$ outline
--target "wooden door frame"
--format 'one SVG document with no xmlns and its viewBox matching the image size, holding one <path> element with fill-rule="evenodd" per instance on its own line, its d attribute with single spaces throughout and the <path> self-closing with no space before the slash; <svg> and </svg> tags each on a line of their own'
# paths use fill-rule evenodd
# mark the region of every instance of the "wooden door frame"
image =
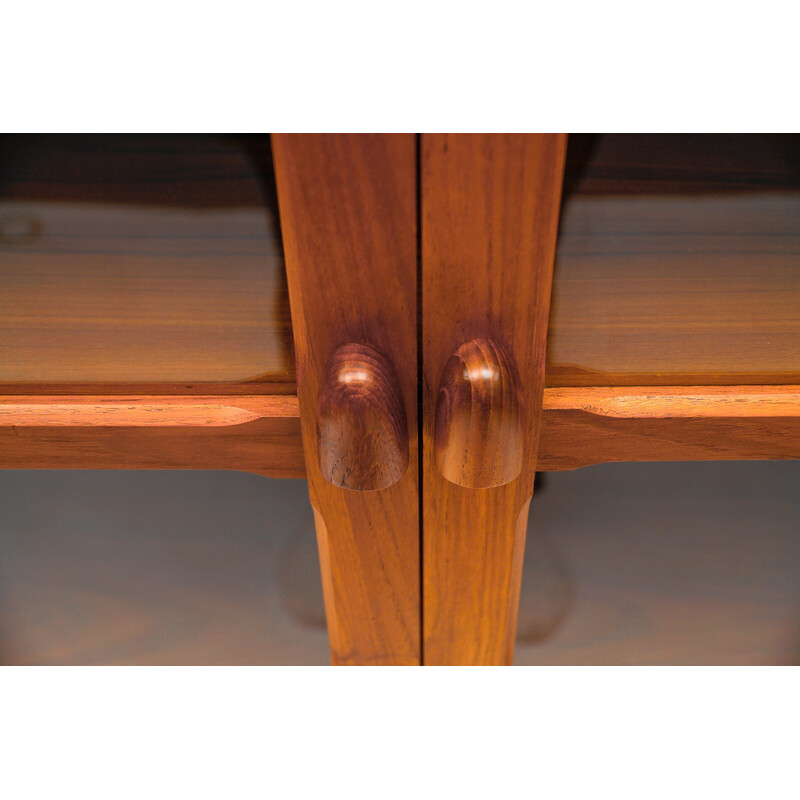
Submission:
<svg viewBox="0 0 800 800">
<path fill-rule="evenodd" d="M 417 417 L 417 317 L 416 136 L 410 134 L 273 135 L 273 151 L 294 333 L 299 406 L 310 498 L 315 514 L 329 636 L 334 664 L 420 664 L 420 548 Z"/>
<path fill-rule="evenodd" d="M 535 476 L 544 383 L 545 348 L 566 141 L 565 134 L 424 134 L 421 142 L 423 462 L 423 663 L 448 665 L 505 664 L 512 661 L 528 511 Z"/>
</svg>

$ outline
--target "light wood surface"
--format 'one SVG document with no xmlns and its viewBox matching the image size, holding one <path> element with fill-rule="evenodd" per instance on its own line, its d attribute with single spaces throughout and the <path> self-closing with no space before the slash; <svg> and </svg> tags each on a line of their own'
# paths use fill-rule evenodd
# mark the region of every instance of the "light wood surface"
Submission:
<svg viewBox="0 0 800 800">
<path fill-rule="evenodd" d="M 299 418 L 299 409 L 296 396 L 281 396 L 259 395 L 222 397 L 214 396 L 188 396 L 179 395 L 124 398 L 113 396 L 8 396 L 0 397 L 0 426 L 65 427 L 195 427 L 199 428 L 237 425 L 263 418 Z"/>
<path fill-rule="evenodd" d="M 793 386 L 596 387 L 545 390 L 538 467 L 542 470 L 572 469 L 598 463 L 621 461 L 681 461 L 800 458 L 800 388 Z"/>
<path fill-rule="evenodd" d="M 746 386 L 614 387 L 550 388 L 545 390 L 543 412 L 554 411 L 578 410 L 609 417 L 646 419 L 670 417 L 681 418 L 728 418 L 800 416 L 800 387 L 795 385 L 783 386 Z"/>
<path fill-rule="evenodd" d="M 528 507 L 533 487 L 544 376 L 544 351 L 566 137 L 560 135 L 422 135 L 421 143 L 422 250 L 423 490 L 424 664 L 501 664 L 512 660 Z M 448 361 L 468 342 L 478 339 L 492 342 L 505 353 L 520 377 L 519 406 L 526 413 L 522 444 L 525 462 L 518 478 L 492 489 L 470 489 L 447 480 L 437 467 L 435 441 L 436 400 Z"/>
<path fill-rule="evenodd" d="M 162 396 L 134 397 L 100 396 L 0 396 L 0 469 L 226 469 L 246 471 L 274 477 L 305 477 L 297 398 L 293 396 Z"/>
<path fill-rule="evenodd" d="M 329 634 L 334 664 L 418 664 L 420 660 L 420 547 L 417 430 L 417 336 L 416 151 L 414 135 L 281 135 L 272 137 L 297 358 L 298 393 L 310 496 L 315 515 Z M 331 357 L 340 346 L 365 345 L 382 353 L 397 378 L 407 429 L 409 466 L 394 485 L 374 491 L 353 491 L 332 485 L 321 470 L 318 425 L 320 396 Z"/>
<path fill-rule="evenodd" d="M 299 407 L 296 396 L 233 395 L 117 396 L 0 395 L 0 468 L 72 468 L 235 469 L 277 477 L 306 477 L 305 460 L 302 450 Z M 612 461 L 775 459 L 800 458 L 800 397 L 797 386 L 588 387 L 544 389 L 537 468 L 542 471 L 563 470 Z"/>
<path fill-rule="evenodd" d="M 682 143 L 682 136 L 637 143 L 629 137 L 604 137 L 601 143 L 602 169 L 589 156 L 585 176 L 574 175 L 572 191 L 564 199 L 557 251 L 548 342 L 546 381 L 548 386 L 800 384 L 800 137 L 771 139 L 722 141 L 715 162 L 712 148 L 705 139 Z M 702 167 L 700 154 L 711 159 Z M 642 164 L 647 155 L 651 161 L 649 169 Z"/>
<path fill-rule="evenodd" d="M 0 137 L 0 382 L 63 384 L 101 383 L 254 382 L 295 385 L 291 327 L 268 144 L 216 136 L 137 137 L 33 137 Z"/>
</svg>

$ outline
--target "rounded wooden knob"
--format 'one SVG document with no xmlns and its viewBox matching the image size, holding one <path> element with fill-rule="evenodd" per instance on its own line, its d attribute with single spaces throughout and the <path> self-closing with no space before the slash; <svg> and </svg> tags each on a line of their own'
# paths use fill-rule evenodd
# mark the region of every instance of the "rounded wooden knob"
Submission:
<svg viewBox="0 0 800 800">
<path fill-rule="evenodd" d="M 511 359 L 497 343 L 486 339 L 472 339 L 459 347 L 447 362 L 442 377 L 437 401 L 435 424 L 435 455 L 438 469 L 447 480 L 459 485 L 472 488 L 488 488 L 506 484 L 518 476 L 523 466 L 524 415 L 521 403 L 519 375 Z"/>
<path fill-rule="evenodd" d="M 395 373 L 385 355 L 374 347 L 352 343 L 336 348 L 328 363 L 321 386 L 317 412 L 317 426 L 320 466 L 323 476 L 334 485 L 356 491 L 371 491 L 386 488 L 398 482 L 407 469 L 409 461 L 408 432 L 402 395 Z"/>
</svg>

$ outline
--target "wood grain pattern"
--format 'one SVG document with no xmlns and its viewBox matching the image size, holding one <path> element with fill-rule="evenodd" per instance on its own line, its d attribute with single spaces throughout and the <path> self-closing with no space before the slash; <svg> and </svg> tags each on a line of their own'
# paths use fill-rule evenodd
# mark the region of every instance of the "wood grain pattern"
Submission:
<svg viewBox="0 0 800 800">
<path fill-rule="evenodd" d="M 315 514 L 328 628 L 334 664 L 418 664 L 420 660 L 420 614 L 417 422 L 416 152 L 414 135 L 274 135 L 273 149 L 296 347 L 298 392 L 310 497 Z M 367 492 L 348 491 L 330 484 L 321 471 L 317 423 L 317 406 L 326 368 L 336 348 L 351 343 L 366 345 L 383 353 L 397 377 L 409 433 L 409 465 L 401 478 L 388 488 Z"/>
<path fill-rule="evenodd" d="M 542 470 L 561 470 L 614 461 L 648 461 L 774 459 L 800 458 L 800 389 L 796 386 L 742 386 L 736 387 L 691 386 L 687 387 L 606 387 L 545 390 L 538 467 Z"/>
<path fill-rule="evenodd" d="M 428 664 L 509 664 L 512 658 L 528 507 L 533 487 L 544 376 L 545 341 L 566 137 L 561 135 L 424 135 L 421 142 L 422 254 L 423 458 L 424 663 Z M 437 469 L 435 450 L 436 395 L 449 359 L 461 344 L 472 339 L 491 339 L 512 357 L 521 377 L 520 404 L 527 411 L 523 442 L 524 466 L 520 475 L 507 485 L 489 489 L 469 489 L 447 481 Z"/>
<path fill-rule="evenodd" d="M 520 474 L 524 461 L 523 444 L 526 425 L 520 399 L 520 378 L 511 359 L 495 342 L 484 339 L 474 339 L 461 345 L 445 365 L 437 401 L 435 428 L 436 463 L 442 476 L 456 485 L 472 488 L 490 488 L 508 483 Z"/>
<path fill-rule="evenodd" d="M 795 385 L 781 386 L 744 386 L 622 387 L 547 388 L 544 395 L 543 411 L 564 410 L 580 410 L 604 416 L 646 419 L 670 417 L 676 418 L 703 417 L 726 418 L 800 416 L 800 387 Z"/>
<path fill-rule="evenodd" d="M 0 469 L 228 469 L 252 472 L 272 477 L 305 477 L 297 398 L 292 396 L 207 397 L 167 396 L 128 397 L 104 396 L 75 397 L 5 396 L 0 399 Z"/>
<path fill-rule="evenodd" d="M 794 160 L 785 155 L 782 172 L 768 153 L 759 162 L 757 144 L 720 155 L 721 164 L 712 159 L 702 169 L 687 143 L 686 164 L 676 159 L 674 138 L 634 146 L 630 137 L 607 155 L 607 171 L 593 174 L 592 158 L 563 206 L 556 259 L 548 341 L 546 381 L 548 386 L 600 386 L 784 384 L 800 383 L 800 139 L 795 137 Z M 599 190 L 626 192 L 638 169 L 646 178 L 643 161 L 648 153 L 652 163 L 646 186 L 630 189 L 638 193 L 594 194 Z"/>
<path fill-rule="evenodd" d="M 259 382 L 295 386 L 291 326 L 268 143 L 222 137 L 32 136 L 0 138 L 0 381 L 21 383 L 96 383 Z"/>
<path fill-rule="evenodd" d="M 192 397 L 216 397 L 225 398 L 246 397 L 251 395 L 266 396 L 296 396 L 295 386 L 291 383 L 254 380 L 255 381 L 209 382 L 94 382 L 84 383 L 20 382 L 0 383 L 0 397 L 21 396 L 44 398 L 70 397 L 87 399 L 94 396 L 123 397 L 173 396 Z"/>
<path fill-rule="evenodd" d="M 120 397 L 115 395 L 77 396 L 8 395 L 0 397 L 0 468 L 131 469 L 234 469 L 276 477 L 306 477 L 300 427 L 297 396 L 237 395 Z M 800 458 L 800 397 L 797 386 L 687 387 L 630 387 L 548 388 L 544 389 L 537 468 L 541 471 L 570 469 L 612 461 L 781 459 Z"/>
<path fill-rule="evenodd" d="M 75 397 L 35 396 L 0 396 L 0 426 L 73 427 L 77 426 L 116 427 L 213 427 L 235 425 L 264 418 L 299 418 L 299 410 L 296 396 L 280 396 L 258 395 L 232 397 L 202 396 L 189 397 L 179 396 L 148 396 L 125 398 L 110 396 Z"/>
<path fill-rule="evenodd" d="M 323 377 L 317 413 L 318 448 L 322 475 L 335 486 L 358 491 L 374 491 L 392 486 L 400 480 L 408 467 L 408 430 L 400 387 L 391 365 L 383 354 L 368 345 L 348 344 L 338 348 L 332 355 Z"/>
<path fill-rule="evenodd" d="M 276 137 L 298 352 L 298 404 L 286 288 L 270 175 L 232 140 L 178 154 L 143 145 L 134 153 L 123 138 L 100 158 L 103 145 L 18 149 L 18 138 L 0 151 L 0 467 L 240 469 L 281 477 L 308 475 L 314 505 L 333 657 L 337 663 L 418 663 L 420 658 L 418 492 L 416 422 L 415 147 L 411 136 Z M 427 663 L 508 663 L 511 658 L 528 507 L 535 469 L 569 469 L 602 461 L 800 457 L 800 385 L 800 194 L 797 181 L 766 166 L 726 186 L 748 193 L 703 195 L 719 178 L 712 162 L 701 181 L 654 174 L 635 185 L 636 198 L 593 194 L 611 190 L 615 176 L 576 177 L 579 188 L 564 203 L 546 377 L 551 386 L 542 395 L 544 343 L 564 138 L 555 136 L 426 136 L 422 138 L 424 487 L 425 657 Z M 357 445 L 375 439 L 342 431 L 337 380 L 349 370 L 335 354 L 346 343 L 386 354 L 373 374 L 382 376 L 389 414 L 359 421 L 379 434 L 380 454 L 362 458 Z M 513 399 L 495 397 L 480 381 L 460 381 L 458 370 L 472 362 L 498 374 Z M 323 481 L 370 491 L 360 499 Z M 665 180 L 674 196 L 647 196 Z M 437 414 L 434 393 L 446 386 Z"/>
</svg>

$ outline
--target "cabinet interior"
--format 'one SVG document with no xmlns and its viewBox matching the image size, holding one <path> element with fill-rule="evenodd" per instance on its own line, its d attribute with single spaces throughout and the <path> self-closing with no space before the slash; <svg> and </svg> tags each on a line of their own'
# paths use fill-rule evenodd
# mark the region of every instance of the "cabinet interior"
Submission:
<svg viewBox="0 0 800 800">
<path fill-rule="evenodd" d="M 552 386 L 800 383 L 800 137 L 779 135 L 623 135 L 573 135 L 569 141 L 548 339 L 547 384 Z"/>
</svg>

